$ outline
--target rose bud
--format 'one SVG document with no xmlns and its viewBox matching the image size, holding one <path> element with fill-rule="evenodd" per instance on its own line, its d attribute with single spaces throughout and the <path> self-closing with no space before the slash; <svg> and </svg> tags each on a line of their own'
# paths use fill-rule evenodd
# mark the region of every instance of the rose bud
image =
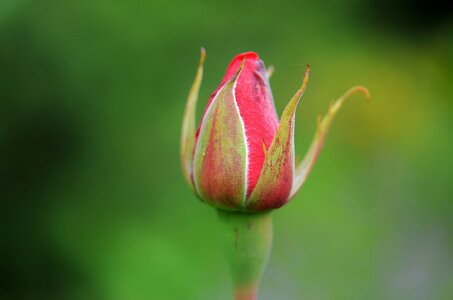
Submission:
<svg viewBox="0 0 453 300">
<path fill-rule="evenodd" d="M 304 159 L 296 167 L 294 156 L 294 131 L 296 107 L 308 83 L 309 70 L 308 66 L 301 86 L 285 108 L 279 121 L 276 111 L 269 83 L 270 72 L 266 68 L 256 52 L 248 52 L 237 55 L 231 62 L 221 83 L 211 96 L 203 114 L 199 127 L 195 131 L 195 108 L 202 76 L 205 52 L 202 48 L 202 53 L 196 77 L 187 101 L 183 122 L 181 154 L 184 173 L 187 180 L 198 196 L 205 202 L 221 209 L 244 211 L 263 211 L 277 208 L 287 203 L 303 185 L 323 146 L 324 140 L 333 119 L 347 97 L 357 92 L 361 92 L 369 96 L 367 89 L 360 86 L 351 89 L 331 105 L 325 117 L 318 119 L 318 127 L 314 138 Z"/>
</svg>

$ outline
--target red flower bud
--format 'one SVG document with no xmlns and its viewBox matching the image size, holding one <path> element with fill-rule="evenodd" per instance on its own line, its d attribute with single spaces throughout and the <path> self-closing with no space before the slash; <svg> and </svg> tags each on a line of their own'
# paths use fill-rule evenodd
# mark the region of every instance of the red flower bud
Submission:
<svg viewBox="0 0 453 300">
<path fill-rule="evenodd" d="M 302 85 L 285 109 L 279 123 L 276 112 L 266 70 L 263 63 L 255 52 L 249 52 L 237 55 L 231 62 L 221 83 L 210 97 L 199 126 L 195 134 L 195 107 L 202 75 L 202 67 L 205 55 L 203 50 L 197 75 L 187 103 L 183 124 L 182 147 L 181 151 L 184 171 L 188 181 L 203 201 L 220 208 L 247 211 L 260 211 L 280 207 L 291 198 L 304 182 L 318 155 L 331 122 L 339 107 L 348 95 L 357 91 L 368 92 L 364 87 L 357 87 L 341 98 L 331 107 L 328 114 L 318 125 L 318 130 L 306 157 L 296 169 L 294 162 L 294 112 L 308 82 L 308 67 Z"/>
<path fill-rule="evenodd" d="M 207 105 L 204 115 L 210 106 L 215 97 L 228 80 L 230 80 L 239 69 L 242 62 L 244 61 L 243 67 L 235 82 L 234 91 L 234 98 L 243 127 L 246 142 L 247 160 L 247 197 L 255 187 L 259 177 L 263 164 L 265 156 L 264 148 L 268 149 L 278 127 L 278 119 L 264 64 L 259 58 L 257 53 L 253 52 L 247 52 L 238 55 L 232 60 L 220 85 L 211 96 Z M 200 132 L 201 122 L 196 135 L 196 142 Z"/>
</svg>

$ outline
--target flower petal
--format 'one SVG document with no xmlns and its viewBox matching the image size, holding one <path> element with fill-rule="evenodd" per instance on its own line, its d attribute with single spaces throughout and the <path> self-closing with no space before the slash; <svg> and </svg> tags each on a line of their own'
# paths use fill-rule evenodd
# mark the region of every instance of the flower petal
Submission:
<svg viewBox="0 0 453 300">
<path fill-rule="evenodd" d="M 240 209 L 244 206 L 247 187 L 247 143 L 244 125 L 235 98 L 235 90 L 237 79 L 244 66 L 244 61 L 232 78 L 226 82 L 216 95 L 203 118 L 194 156 L 194 183 L 200 198 L 214 206 L 231 209 Z"/>
<path fill-rule="evenodd" d="M 282 115 L 279 126 L 272 142 L 266 154 L 266 158 L 257 184 L 247 201 L 247 208 L 254 210 L 265 210 L 279 207 L 286 203 L 291 189 L 294 169 L 294 130 L 295 112 L 299 101 L 308 83 L 309 73 L 310 68 L 307 64 L 307 68 L 302 85 L 287 105 Z"/>
<path fill-rule="evenodd" d="M 199 95 L 199 89 L 201 84 L 203 73 L 203 66 L 205 58 L 206 53 L 204 48 L 201 48 L 201 54 L 197 71 L 195 79 L 193 83 L 188 97 L 185 109 L 183 120 L 181 142 L 181 159 L 183 170 L 184 176 L 189 184 L 193 189 L 192 176 L 192 171 L 193 153 L 195 141 L 195 136 L 196 126 L 195 122 L 196 114 L 196 105 Z"/>
<path fill-rule="evenodd" d="M 333 103 L 331 104 L 327 113 L 322 119 L 319 114 L 317 130 L 308 151 L 305 156 L 302 162 L 296 167 L 294 180 L 290 195 L 291 199 L 302 186 L 316 161 L 323 146 L 325 138 L 333 120 L 339 110 L 345 101 L 347 99 L 352 95 L 358 92 L 363 93 L 367 98 L 371 98 L 369 92 L 364 86 L 358 86 L 352 88 Z"/>
</svg>

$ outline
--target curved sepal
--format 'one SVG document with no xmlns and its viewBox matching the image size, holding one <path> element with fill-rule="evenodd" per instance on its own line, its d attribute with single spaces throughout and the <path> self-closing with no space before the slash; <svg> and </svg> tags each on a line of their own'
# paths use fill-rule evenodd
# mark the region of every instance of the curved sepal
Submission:
<svg viewBox="0 0 453 300">
<path fill-rule="evenodd" d="M 277 131 L 271 144 L 267 151 L 266 156 L 257 185 L 247 200 L 247 208 L 254 210 L 265 210 L 279 207 L 286 203 L 291 189 L 294 170 L 294 134 L 295 112 L 300 99 L 305 90 L 308 83 L 310 67 L 307 65 L 302 85 L 287 105 L 282 115 Z"/>
<path fill-rule="evenodd" d="M 273 74 L 275 70 L 275 69 L 272 65 L 267 68 L 265 74 L 266 72 L 266 76 L 268 80 L 270 79 Z"/>
<path fill-rule="evenodd" d="M 201 54 L 195 79 L 193 83 L 187 99 L 183 120 L 181 142 L 181 159 L 183 171 L 186 180 L 193 189 L 192 174 L 193 170 L 193 153 L 195 141 L 196 123 L 195 125 L 196 111 L 196 105 L 199 95 L 199 89 L 201 84 L 203 73 L 203 66 L 206 53 L 204 48 L 201 48 Z"/>
<path fill-rule="evenodd" d="M 290 198 L 294 196 L 304 183 L 313 166 L 316 161 L 324 143 L 325 138 L 328 132 L 334 118 L 345 101 L 352 95 L 359 92 L 363 93 L 368 100 L 370 97 L 369 91 L 363 86 L 358 86 L 350 89 L 342 96 L 329 106 L 327 114 L 322 118 L 321 114 L 318 117 L 318 124 L 316 133 L 308 150 L 302 162 L 296 167 L 295 174 L 291 191 Z"/>
<path fill-rule="evenodd" d="M 244 206 L 247 187 L 247 144 L 244 125 L 235 98 L 235 88 L 237 80 L 244 65 L 244 60 L 239 69 L 220 89 L 208 108 L 202 121 L 199 136 L 194 155 L 194 184 L 200 198 L 212 205 L 223 208 L 232 209 L 240 209 Z"/>
</svg>

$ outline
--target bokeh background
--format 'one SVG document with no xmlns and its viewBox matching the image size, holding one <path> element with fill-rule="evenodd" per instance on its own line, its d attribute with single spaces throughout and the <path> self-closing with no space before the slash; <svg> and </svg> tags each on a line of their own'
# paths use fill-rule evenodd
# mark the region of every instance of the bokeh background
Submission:
<svg viewBox="0 0 453 300">
<path fill-rule="evenodd" d="M 297 112 L 296 149 L 301 159 L 314 133 L 317 113 L 325 112 L 329 103 L 353 85 L 367 85 L 374 99 L 368 103 L 357 94 L 344 108 L 335 121 L 319 160 L 306 184 L 293 202 L 274 213 L 275 237 L 272 257 L 263 281 L 261 299 L 453 299 L 453 123 L 453 18 L 446 1 L 375 0 L 313 1 L 207 1 L 203 0 L 181 1 L 122 1 L 0 0 L 0 299 L 70 299 L 119 300 L 166 299 L 230 299 L 229 275 L 219 242 L 215 210 L 199 202 L 186 186 L 180 170 L 179 153 L 180 126 L 187 94 L 194 76 L 201 46 L 208 50 L 199 106 L 199 113 L 222 77 L 230 58 L 242 51 L 257 50 L 265 62 L 276 69 L 271 82 L 279 114 L 300 84 L 306 63 L 312 66 L 311 82 Z"/>
</svg>

